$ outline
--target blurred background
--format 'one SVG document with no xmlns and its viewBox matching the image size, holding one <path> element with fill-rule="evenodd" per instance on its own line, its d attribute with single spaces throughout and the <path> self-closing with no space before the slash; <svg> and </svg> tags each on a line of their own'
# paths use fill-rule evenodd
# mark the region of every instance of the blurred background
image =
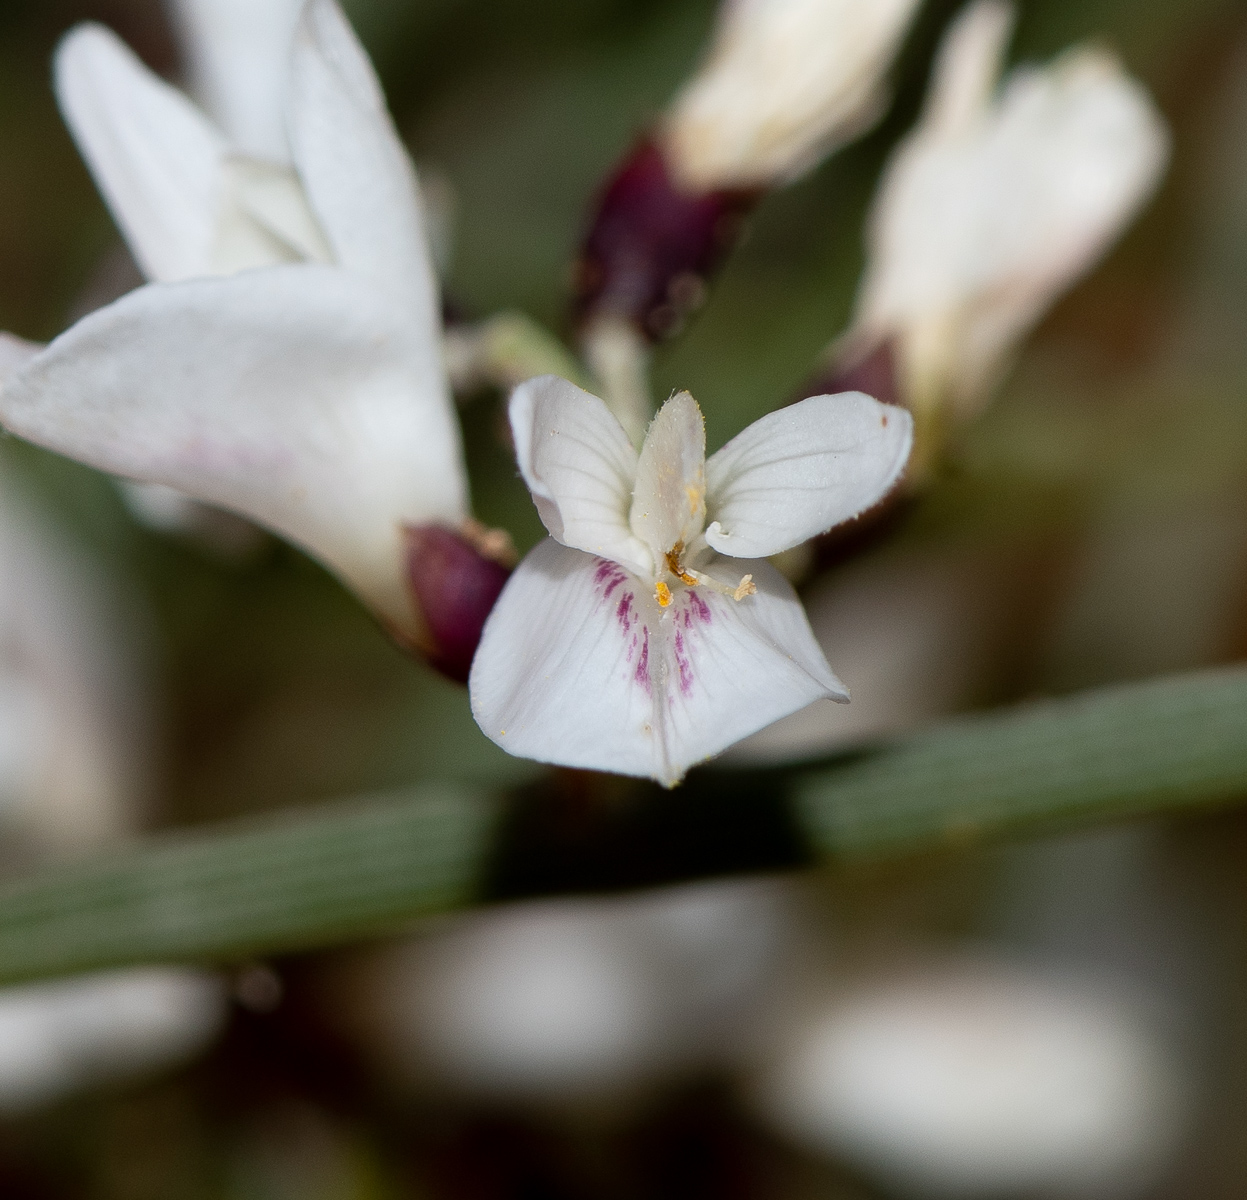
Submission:
<svg viewBox="0 0 1247 1200">
<path fill-rule="evenodd" d="M 168 536 L 137 523 L 110 479 L 10 439 L 0 445 L 0 650 L 13 683 L 0 686 L 0 809 L 12 832 L 0 858 L 9 871 L 135 833 L 435 780 L 510 790 L 512 826 L 483 907 L 414 929 L 408 939 L 160 983 L 130 1050 L 102 1052 L 86 1031 L 106 1001 L 81 999 L 71 1047 L 38 1026 L 61 992 L 0 1016 L 0 1196 L 17 1200 L 369 1200 L 394 1197 L 1241 1197 L 1247 1186 L 1247 820 L 1233 812 L 938 853 L 838 872 L 808 870 L 782 817 L 743 826 L 712 801 L 734 760 L 703 768 L 698 786 L 666 795 L 509 758 L 475 729 L 463 690 L 403 656 L 341 586 L 297 551 L 261 535 Z M 844 551 L 805 586 L 812 617 L 850 631 L 837 668 L 883 733 L 947 713 L 1241 659 L 1247 652 L 1247 8 L 1233 0 L 1023 0 L 1010 60 L 1043 60 L 1085 39 L 1110 45 L 1151 92 L 1173 132 L 1173 161 L 1155 198 L 1099 267 L 1063 298 L 1029 341 L 990 411 L 959 435 L 946 469 L 880 540 Z M 570 264 L 600 181 L 698 63 L 715 15 L 712 0 L 350 0 L 346 9 L 373 58 L 446 235 L 446 296 L 467 318 L 517 309 L 563 335 Z M 886 154 L 917 117 L 937 39 L 958 5 L 927 0 L 903 45 L 893 106 L 873 131 L 796 184 L 766 196 L 701 314 L 654 358 L 654 394 L 688 387 L 704 409 L 712 448 L 793 395 L 827 342 L 847 325 L 863 260 L 862 225 Z M 140 280 L 55 110 L 48 63 L 57 39 L 79 19 L 107 22 L 158 72 L 179 78 L 178 47 L 160 0 L 5 0 L 0 7 L 0 327 L 38 341 Z M 461 405 L 477 514 L 528 549 L 542 532 L 502 432 L 502 395 L 485 389 Z M 880 613 L 921 640 L 917 673 L 894 702 L 852 671 Z"/>
</svg>

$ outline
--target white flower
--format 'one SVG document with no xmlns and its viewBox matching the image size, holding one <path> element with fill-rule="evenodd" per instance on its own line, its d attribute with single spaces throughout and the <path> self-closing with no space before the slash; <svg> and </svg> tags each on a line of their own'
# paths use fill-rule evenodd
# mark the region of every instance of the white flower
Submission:
<svg viewBox="0 0 1247 1200">
<path fill-rule="evenodd" d="M 14 483 L 7 470 L 0 470 L 0 831 L 10 863 L 78 856 L 132 836 L 142 822 L 153 769 L 146 690 L 142 672 L 143 630 L 140 610 L 122 584 L 63 535 Z"/>
<path fill-rule="evenodd" d="M 67 38 L 58 59 L 58 88 L 65 111 L 136 254 L 157 281 L 84 318 L 39 354 L 0 393 L 0 419 L 22 437 L 118 475 L 171 486 L 195 498 L 238 512 L 304 546 L 362 595 L 401 638 L 423 644 L 428 634 L 410 579 L 406 527 L 433 522 L 459 527 L 468 512 L 459 433 L 442 364 L 437 290 L 425 245 L 415 174 L 391 123 L 372 67 L 333 0 L 309 0 L 298 27 L 291 60 L 287 118 L 294 170 L 236 159 L 224 138 L 185 97 L 149 74 L 114 37 L 98 27 L 82 27 Z M 242 266 L 259 267 L 223 277 L 205 277 Z"/>
<path fill-rule="evenodd" d="M 961 417 L 981 404 L 1007 364 L 1009 353 L 1060 293 L 1102 254 L 1157 184 L 1168 157 L 1168 134 L 1148 95 L 1105 50 L 1080 47 L 1067 51 L 1046 67 L 1019 67 L 997 92 L 996 82 L 1013 14 L 996 0 L 981 0 L 960 14 L 941 45 L 930 95 L 921 122 L 897 150 L 885 171 L 868 228 L 868 265 L 845 350 L 858 353 L 890 341 L 901 394 L 916 411 L 948 405 Z"/>
<path fill-rule="evenodd" d="M 672 104 L 661 130 L 669 161 L 679 181 L 690 190 L 703 191 L 732 187 L 760 187 L 790 180 L 816 164 L 825 154 L 862 132 L 881 114 L 886 97 L 881 84 L 919 0 L 725 0 L 708 60 Z"/>
<path fill-rule="evenodd" d="M 511 577 L 485 627 L 469 681 L 474 715 L 485 733 L 510 753 L 549 762 L 653 777 L 670 786 L 693 764 L 820 697 L 849 698 L 819 649 L 792 588 L 763 558 L 789 548 L 870 507 L 897 481 L 909 453 L 913 426 L 907 413 L 857 393 L 815 397 L 767 415 L 706 460 L 702 414 L 687 392 L 673 396 L 653 420 L 639 455 L 603 402 L 553 375 L 523 383 L 512 396 L 510 415 L 520 469 L 551 537 L 531 552 Z"/>
<path fill-rule="evenodd" d="M 624 897 L 542 900 L 460 915 L 418 938 L 376 952 L 362 969 L 355 961 L 334 994 L 346 998 L 346 1010 L 337 1014 L 387 1073 L 423 1089 L 431 1085 L 490 1097 L 575 1102 L 627 1093 L 705 1065 L 734 1034 L 794 935 L 795 906 L 787 881 L 769 878 L 700 882 Z"/>
<path fill-rule="evenodd" d="M 1165 1164 L 1182 1131 L 1187 1089 L 1182 1073 L 1137 1007 L 1095 978 L 1079 977 L 1042 964 L 1013 963 L 982 955 L 951 955 L 915 966 L 893 967 L 885 976 L 832 991 L 782 1028 L 755 1085 L 755 1104 L 772 1125 L 813 1150 L 833 1155 L 882 1181 L 890 1194 L 909 1197 L 1100 1196 L 1140 1193 Z"/>
<path fill-rule="evenodd" d="M 0 1111 L 9 1114 L 34 1108 L 90 1086 L 119 1081 L 181 1064 L 202 1050 L 223 1028 L 228 1009 L 227 992 L 219 976 L 195 969 L 175 967 L 140 967 L 0 989 Z"/>
</svg>

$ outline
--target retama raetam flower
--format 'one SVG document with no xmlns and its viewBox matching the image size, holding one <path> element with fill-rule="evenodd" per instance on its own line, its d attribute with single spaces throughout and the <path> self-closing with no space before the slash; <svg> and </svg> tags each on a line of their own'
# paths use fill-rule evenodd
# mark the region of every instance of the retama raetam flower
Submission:
<svg viewBox="0 0 1247 1200">
<path fill-rule="evenodd" d="M 821 697 L 848 700 L 848 693 L 829 667 L 790 585 L 766 559 L 870 508 L 897 482 L 910 451 L 913 424 L 908 413 L 858 393 L 815 397 L 763 417 L 706 460 L 703 416 L 688 392 L 673 395 L 651 423 L 639 453 L 603 401 L 552 375 L 517 387 L 509 405 L 519 467 L 550 536 L 522 560 L 486 622 L 469 681 L 473 713 L 485 734 L 512 754 L 553 763 L 645 776 L 673 786 L 692 764 Z"/>
<path fill-rule="evenodd" d="M 831 350 L 832 366 L 810 389 L 856 386 L 907 404 L 918 418 L 920 454 L 924 422 L 936 417 L 944 425 L 971 417 L 985 405 L 1018 344 L 1061 293 L 1100 258 L 1156 187 L 1168 159 L 1169 140 L 1163 121 L 1143 87 L 1127 75 L 1110 51 L 1075 46 L 1044 66 L 1019 66 L 997 87 L 1013 11 L 996 0 L 981 0 L 962 11 L 943 38 L 923 116 L 887 164 L 867 226 L 867 265 L 850 330 Z"/>
<path fill-rule="evenodd" d="M 0 420 L 23 438 L 123 477 L 162 484 L 249 518 L 302 546 L 358 593 L 400 641 L 419 650 L 448 674 L 464 679 L 482 622 L 506 576 L 499 545 L 471 522 L 460 438 L 442 359 L 438 290 L 426 247 L 415 171 L 392 123 L 370 63 L 334 0 L 310 0 L 299 18 L 289 63 L 285 119 L 293 166 L 243 157 L 186 97 L 148 72 L 114 36 L 98 26 L 78 27 L 57 54 L 58 93 L 74 132 L 128 240 L 153 283 L 84 318 L 34 357 L 0 390 Z"/>
</svg>

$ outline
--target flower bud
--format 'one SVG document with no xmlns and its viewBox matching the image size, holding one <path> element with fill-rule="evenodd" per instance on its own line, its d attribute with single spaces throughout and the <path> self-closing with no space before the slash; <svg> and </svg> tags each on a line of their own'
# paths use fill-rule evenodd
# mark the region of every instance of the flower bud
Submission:
<svg viewBox="0 0 1247 1200">
<path fill-rule="evenodd" d="M 677 97 L 663 121 L 663 141 L 677 179 L 686 189 L 704 191 L 722 188 L 764 188 L 793 180 L 841 145 L 865 131 L 884 111 L 886 97 L 882 82 L 917 6 L 916 0 L 728 0 L 722 7 L 712 49 L 700 70 Z"/>
<path fill-rule="evenodd" d="M 467 521 L 458 530 L 436 523 L 405 527 L 404 534 L 408 586 L 424 623 L 424 635 L 418 647 L 433 667 L 456 682 L 465 683 L 485 622 L 509 576 L 515 554 L 505 533 Z"/>
<path fill-rule="evenodd" d="M 726 0 L 708 58 L 651 133 L 632 149 L 601 192 L 574 275 L 574 311 L 582 333 L 598 318 L 626 319 L 653 342 L 674 334 L 704 298 L 708 280 L 741 234 L 745 218 L 767 189 L 792 180 L 871 124 L 883 109 L 880 82 L 916 6 L 916 0 Z"/>
<path fill-rule="evenodd" d="M 654 140 L 641 139 L 605 186 L 575 267 L 574 305 L 577 321 L 582 327 L 595 317 L 624 318 L 654 342 L 674 334 L 704 299 L 707 281 L 739 238 L 746 217 L 761 193 L 744 189 L 684 190 L 674 181 L 667 158 Z"/>
</svg>

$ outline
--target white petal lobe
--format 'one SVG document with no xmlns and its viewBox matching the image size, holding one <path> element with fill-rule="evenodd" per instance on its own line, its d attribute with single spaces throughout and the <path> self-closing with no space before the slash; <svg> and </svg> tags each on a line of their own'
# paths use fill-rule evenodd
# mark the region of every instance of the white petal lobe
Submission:
<svg viewBox="0 0 1247 1200">
<path fill-rule="evenodd" d="M 641 573 L 653 570 L 648 552 L 629 529 L 627 516 L 638 456 L 623 429 L 603 401 L 555 375 L 530 379 L 514 390 L 508 411 L 520 470 L 548 531 L 564 545 L 624 562 Z"/>
<path fill-rule="evenodd" d="M 424 391 L 423 349 L 399 314 L 362 281 L 328 268 L 299 264 L 190 283 L 147 286 L 86 317 L 55 341 L 0 392 L 0 418 L 9 429 L 39 444 L 119 475 L 169 485 L 197 499 L 237 511 L 307 547 L 400 628 L 410 626 L 401 555 L 401 523 L 460 519 L 467 507 L 457 427 L 440 394 Z"/>
<path fill-rule="evenodd" d="M 882 404 L 860 392 L 810 398 L 766 415 L 724 446 L 707 463 L 708 496 L 706 541 L 719 552 L 737 557 L 765 557 L 792 547 L 860 513 L 879 501 L 900 479 L 912 445 L 912 417 L 902 408 Z"/>
<path fill-rule="evenodd" d="M 289 148 L 285 130 L 284 105 L 292 38 L 303 0 L 172 0 L 173 15 L 183 40 L 194 94 L 239 151 L 280 163 L 289 161 Z"/>
<path fill-rule="evenodd" d="M 823 696 L 846 699 L 847 693 L 826 664 L 791 587 L 766 562 L 719 564 L 709 572 L 736 579 L 740 565 L 752 571 L 759 591 L 739 603 L 703 588 L 677 590 L 669 607 L 660 609 L 648 586 L 612 562 L 566 548 L 550 538 L 529 554 L 512 576 L 486 624 L 469 683 L 474 716 L 486 735 L 512 754 L 547 762 L 653 778 L 671 786 L 689 769 L 743 737 Z"/>
<path fill-rule="evenodd" d="M 407 309 L 414 324 L 427 333 L 431 349 L 439 347 L 440 313 L 437 287 L 427 248 L 415 171 L 394 127 L 370 64 L 335 0 L 308 0 L 296 37 L 292 63 L 290 127 L 294 160 L 338 265 L 373 281 Z"/>
<path fill-rule="evenodd" d="M 186 97 L 151 73 L 113 33 L 99 25 L 79 25 L 62 41 L 55 59 L 56 92 L 64 118 L 110 209 L 145 274 L 152 280 L 170 281 L 208 274 L 222 192 L 222 157 L 226 149 L 223 137 Z"/>
</svg>

